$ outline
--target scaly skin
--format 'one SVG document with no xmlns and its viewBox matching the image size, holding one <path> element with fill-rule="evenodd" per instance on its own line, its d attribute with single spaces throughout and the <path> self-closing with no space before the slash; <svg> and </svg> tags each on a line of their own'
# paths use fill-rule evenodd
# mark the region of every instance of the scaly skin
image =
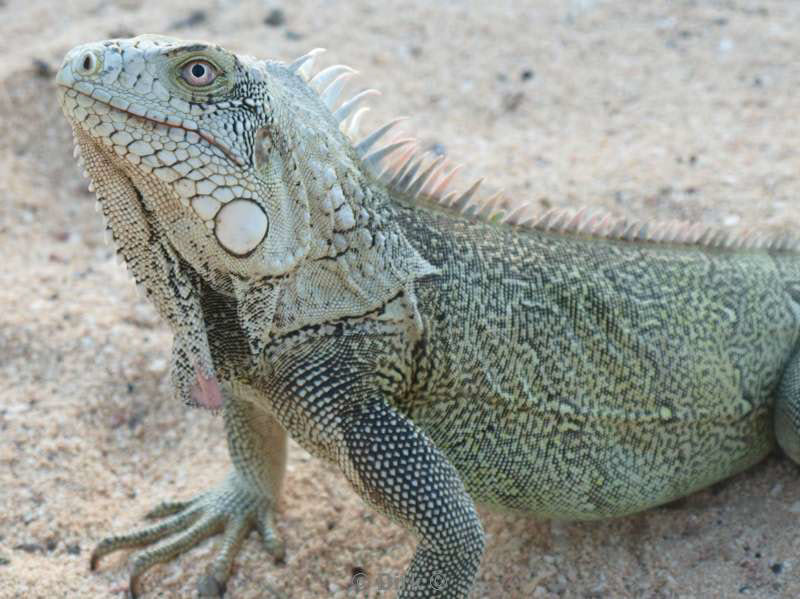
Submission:
<svg viewBox="0 0 800 599">
<path fill-rule="evenodd" d="M 796 462 L 800 459 L 800 258 L 790 251 L 716 248 L 701 245 L 616 240 L 490 224 L 411 198 L 408 180 L 385 186 L 339 129 L 337 119 L 293 67 L 232 55 L 216 46 L 145 36 L 80 46 L 69 53 L 58 76 L 61 101 L 122 257 L 176 334 L 172 368 L 178 395 L 188 402 L 223 408 L 234 472 L 220 487 L 186 503 L 166 504 L 151 514 L 168 518 L 147 529 L 102 540 L 91 561 L 120 548 L 147 547 L 135 557 L 130 592 L 138 594 L 141 573 L 223 530 L 224 544 L 202 589 L 221 595 L 240 541 L 255 526 L 273 555 L 283 555 L 273 513 L 283 477 L 286 432 L 318 457 L 339 466 L 362 499 L 415 533 L 419 543 L 399 597 L 465 598 L 474 582 L 485 540 L 473 503 L 523 510 L 540 517 L 590 519 L 623 515 L 676 499 L 757 463 L 778 442 Z"/>
</svg>

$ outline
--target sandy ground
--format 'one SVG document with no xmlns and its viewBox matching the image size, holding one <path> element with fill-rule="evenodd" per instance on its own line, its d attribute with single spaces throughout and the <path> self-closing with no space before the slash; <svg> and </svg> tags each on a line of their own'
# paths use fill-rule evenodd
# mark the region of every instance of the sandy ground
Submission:
<svg viewBox="0 0 800 599">
<path fill-rule="evenodd" d="M 330 49 L 322 64 L 344 62 L 361 70 L 363 84 L 384 91 L 371 113 L 371 125 L 405 113 L 425 144 L 439 144 L 495 187 L 545 206 L 595 205 L 644 219 L 680 218 L 728 227 L 748 224 L 797 229 L 800 225 L 798 71 L 800 2 L 739 0 L 660 2 L 574 0 L 570 2 L 405 2 L 398 10 L 383 2 L 158 2 L 80 0 L 59 4 L 37 0 L 0 1 L 0 506 L 0 597 L 121 597 L 126 578 L 126 554 L 107 557 L 98 573 L 88 573 L 88 556 L 97 538 L 137 524 L 145 510 L 163 499 L 188 497 L 220 480 L 229 466 L 220 419 L 171 401 L 167 378 L 170 336 L 104 244 L 101 221 L 72 160 L 70 133 L 56 106 L 52 76 L 66 50 L 85 41 L 149 31 L 209 39 L 240 52 L 289 60 L 318 45 Z M 482 511 L 489 539 L 475 597 L 660 598 L 800 597 L 800 469 L 776 455 L 749 472 L 675 505 L 621 520 L 592 524 L 554 524 Z M 411 536 L 366 508 L 340 476 L 293 444 L 279 527 L 289 544 L 285 566 L 271 563 L 253 534 L 244 545 L 228 589 L 229 598 L 344 597 L 353 569 L 362 568 L 373 578 L 399 576 L 413 552 Z M 216 539 L 145 576 L 146 597 L 191 597 L 212 556 Z"/>
</svg>

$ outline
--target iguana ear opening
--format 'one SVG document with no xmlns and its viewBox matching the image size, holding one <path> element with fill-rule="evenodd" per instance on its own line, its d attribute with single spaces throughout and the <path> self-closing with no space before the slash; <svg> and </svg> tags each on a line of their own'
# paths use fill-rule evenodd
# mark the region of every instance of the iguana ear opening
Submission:
<svg viewBox="0 0 800 599">
<path fill-rule="evenodd" d="M 262 127 L 257 130 L 254 136 L 253 147 L 253 161 L 255 170 L 259 172 L 267 168 L 270 155 L 274 150 L 274 146 L 270 132 L 268 127 Z"/>
</svg>

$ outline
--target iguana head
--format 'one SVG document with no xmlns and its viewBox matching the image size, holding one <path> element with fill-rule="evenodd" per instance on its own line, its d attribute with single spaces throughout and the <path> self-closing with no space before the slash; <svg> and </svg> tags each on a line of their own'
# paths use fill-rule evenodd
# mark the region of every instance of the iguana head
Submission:
<svg viewBox="0 0 800 599">
<path fill-rule="evenodd" d="M 324 111 L 316 110 L 300 80 L 276 69 L 272 75 L 264 62 L 236 55 L 214 45 L 155 36 L 142 36 L 129 40 L 114 40 L 78 46 L 68 54 L 57 77 L 63 109 L 76 131 L 78 146 L 101 152 L 118 168 L 117 176 L 137 188 L 175 247 L 194 265 L 201 261 L 214 271 L 248 277 L 284 275 L 310 252 L 309 166 L 303 149 L 317 142 L 317 132 L 312 125 L 325 119 Z M 93 162 L 87 163 L 87 171 L 94 181 L 109 174 L 93 172 Z"/>
<path fill-rule="evenodd" d="M 140 254 L 168 246 L 215 290 L 236 297 L 239 321 L 255 354 L 271 332 L 367 312 L 393 296 L 414 278 L 431 271 L 382 210 L 385 188 L 371 175 L 350 140 L 340 131 L 340 122 L 366 93 L 332 112 L 330 107 L 341 89 L 342 77 L 350 69 L 335 67 L 319 74 L 316 82 L 327 84 L 321 94 L 300 75 L 301 68 L 314 52 L 289 65 L 234 54 L 211 44 L 148 35 L 126 40 L 112 40 L 79 46 L 68 53 L 57 76 L 61 105 L 73 128 L 76 142 L 107 218 L 117 210 L 118 218 L 108 218 L 111 230 L 136 278 L 147 287 L 153 275 L 136 276 Z M 153 247 L 125 243 L 143 226 Z M 139 220 L 126 217 L 135 208 Z"/>
</svg>

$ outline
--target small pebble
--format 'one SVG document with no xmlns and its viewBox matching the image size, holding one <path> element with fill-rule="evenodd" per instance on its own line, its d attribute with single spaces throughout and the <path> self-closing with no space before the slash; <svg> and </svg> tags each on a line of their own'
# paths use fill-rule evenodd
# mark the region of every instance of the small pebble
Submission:
<svg viewBox="0 0 800 599">
<path fill-rule="evenodd" d="M 208 575 L 202 577 L 198 582 L 197 588 L 199 597 L 214 597 L 219 598 L 224 596 L 225 590 L 225 585 L 212 576 Z"/>
<path fill-rule="evenodd" d="M 264 20 L 264 24 L 274 27 L 278 27 L 286 23 L 285 15 L 284 11 L 278 8 L 277 8 L 270 11 L 270 12 Z"/>
<path fill-rule="evenodd" d="M 44 79 L 50 79 L 55 76 L 55 72 L 49 63 L 43 60 L 34 57 L 33 62 L 34 72 L 37 77 Z"/>
<path fill-rule="evenodd" d="M 193 10 L 186 18 L 175 21 L 170 25 L 170 29 L 182 29 L 192 27 L 203 23 L 207 21 L 207 13 L 202 10 Z"/>
</svg>

